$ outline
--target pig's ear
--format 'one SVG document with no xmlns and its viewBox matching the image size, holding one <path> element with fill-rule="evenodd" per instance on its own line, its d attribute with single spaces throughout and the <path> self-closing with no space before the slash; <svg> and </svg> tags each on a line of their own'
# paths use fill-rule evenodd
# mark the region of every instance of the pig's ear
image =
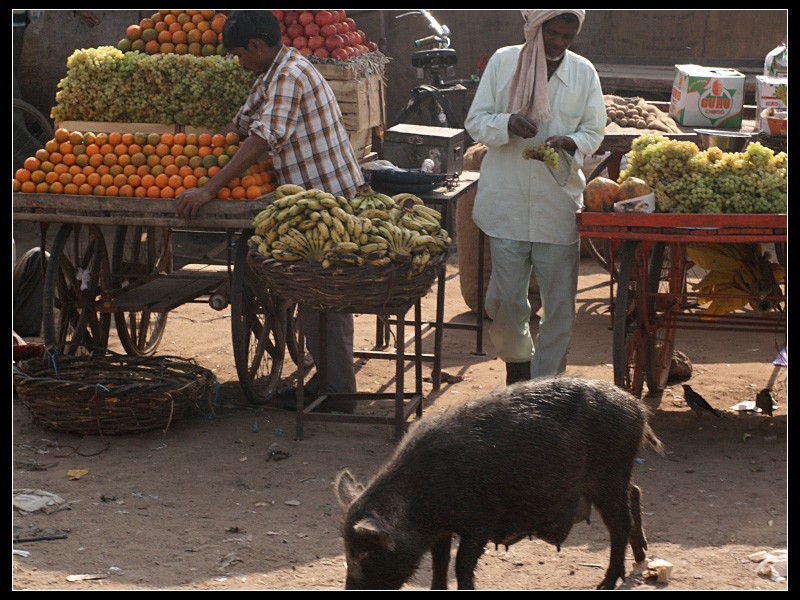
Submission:
<svg viewBox="0 0 800 600">
<path fill-rule="evenodd" d="M 364 538 L 368 538 L 373 542 L 378 544 L 386 551 L 395 551 L 395 543 L 390 531 L 386 527 L 384 523 L 376 516 L 369 516 L 363 518 L 353 525 L 354 534 Z"/>
<path fill-rule="evenodd" d="M 334 486 L 334 490 L 338 503 L 342 509 L 347 509 L 352 503 L 364 491 L 364 486 L 355 480 L 351 473 L 345 469 L 338 474 Z"/>
</svg>

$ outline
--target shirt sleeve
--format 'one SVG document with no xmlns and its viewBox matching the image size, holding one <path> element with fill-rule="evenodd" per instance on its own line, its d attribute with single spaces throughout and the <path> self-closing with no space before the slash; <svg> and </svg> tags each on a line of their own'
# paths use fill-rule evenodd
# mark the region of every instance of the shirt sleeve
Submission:
<svg viewBox="0 0 800 600">
<path fill-rule="evenodd" d="M 301 85 L 297 79 L 284 75 L 278 75 L 269 84 L 275 91 L 268 89 L 265 95 L 265 100 L 250 124 L 250 133 L 258 136 L 265 140 L 273 152 L 280 152 L 283 147 L 294 135 L 297 128 L 300 108 L 300 99 L 302 94 Z"/>
<path fill-rule="evenodd" d="M 503 77 L 502 62 L 499 55 L 496 51 L 489 60 L 481 78 L 465 122 L 465 129 L 474 140 L 482 143 L 490 148 L 504 145 L 509 142 L 508 124 L 511 114 L 500 108 L 503 99 L 499 91 Z"/>
</svg>

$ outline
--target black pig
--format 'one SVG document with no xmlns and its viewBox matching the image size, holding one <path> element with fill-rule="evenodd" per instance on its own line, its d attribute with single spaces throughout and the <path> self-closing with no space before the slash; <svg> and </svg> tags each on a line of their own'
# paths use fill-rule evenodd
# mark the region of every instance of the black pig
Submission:
<svg viewBox="0 0 800 600">
<path fill-rule="evenodd" d="M 347 566 L 346 589 L 399 589 L 414 574 L 426 550 L 432 553 L 432 589 L 446 589 L 452 536 L 460 537 L 454 568 L 459 589 L 474 589 L 474 570 L 487 542 L 508 546 L 533 535 L 560 548 L 575 522 L 588 519 L 591 506 L 597 508 L 610 533 L 610 563 L 598 589 L 614 589 L 618 579 L 625 579 L 624 553 L 629 542 L 637 562 L 644 560 L 647 543 L 641 524 L 640 489 L 630 482 L 634 459 L 643 444 L 663 453 L 663 446 L 648 424 L 646 409 L 638 399 L 610 383 L 569 377 L 543 378 L 516 384 L 435 416 L 426 416 L 413 424 L 388 461 L 365 488 L 346 469 L 337 475 L 334 492 L 344 512 L 343 534 Z"/>
</svg>

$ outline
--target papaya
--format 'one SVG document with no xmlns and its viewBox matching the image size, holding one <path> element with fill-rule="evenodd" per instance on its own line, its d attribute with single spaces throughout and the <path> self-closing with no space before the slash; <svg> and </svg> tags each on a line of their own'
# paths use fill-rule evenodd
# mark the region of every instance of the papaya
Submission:
<svg viewBox="0 0 800 600">
<path fill-rule="evenodd" d="M 643 180 L 636 177 L 630 177 L 622 182 L 617 193 L 617 201 L 619 202 L 643 196 L 649 194 L 654 190 Z"/>
<path fill-rule="evenodd" d="M 595 177 L 586 184 L 583 194 L 584 206 L 585 210 L 595 212 L 609 212 L 613 210 L 613 205 L 617 200 L 618 192 L 621 186 L 615 181 L 609 178 L 601 177 Z"/>
</svg>

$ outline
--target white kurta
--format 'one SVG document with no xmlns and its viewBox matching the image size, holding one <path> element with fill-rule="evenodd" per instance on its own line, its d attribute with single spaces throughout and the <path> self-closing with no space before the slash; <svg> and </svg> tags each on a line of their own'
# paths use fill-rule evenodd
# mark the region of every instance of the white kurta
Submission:
<svg viewBox="0 0 800 600">
<path fill-rule="evenodd" d="M 522 241 L 558 244 L 573 244 L 579 240 L 575 213 L 582 205 L 582 195 L 586 179 L 580 170 L 585 158 L 596 152 L 603 139 L 606 117 L 600 80 L 593 65 L 583 57 L 568 51 L 557 70 L 548 81 L 548 94 L 553 116 L 550 121 L 538 124 L 538 135 L 528 140 L 508 133 L 510 113 L 506 112 L 511 80 L 522 45 L 501 48 L 492 55 L 485 69 L 464 126 L 472 138 L 486 145 L 488 149 L 481 166 L 481 174 L 473 211 L 474 223 L 489 236 Z M 528 146 L 540 144 L 553 135 L 569 135 L 578 146 L 573 156 L 559 152 L 560 168 L 555 174 L 543 161 L 523 159 L 523 150 Z"/>
</svg>

